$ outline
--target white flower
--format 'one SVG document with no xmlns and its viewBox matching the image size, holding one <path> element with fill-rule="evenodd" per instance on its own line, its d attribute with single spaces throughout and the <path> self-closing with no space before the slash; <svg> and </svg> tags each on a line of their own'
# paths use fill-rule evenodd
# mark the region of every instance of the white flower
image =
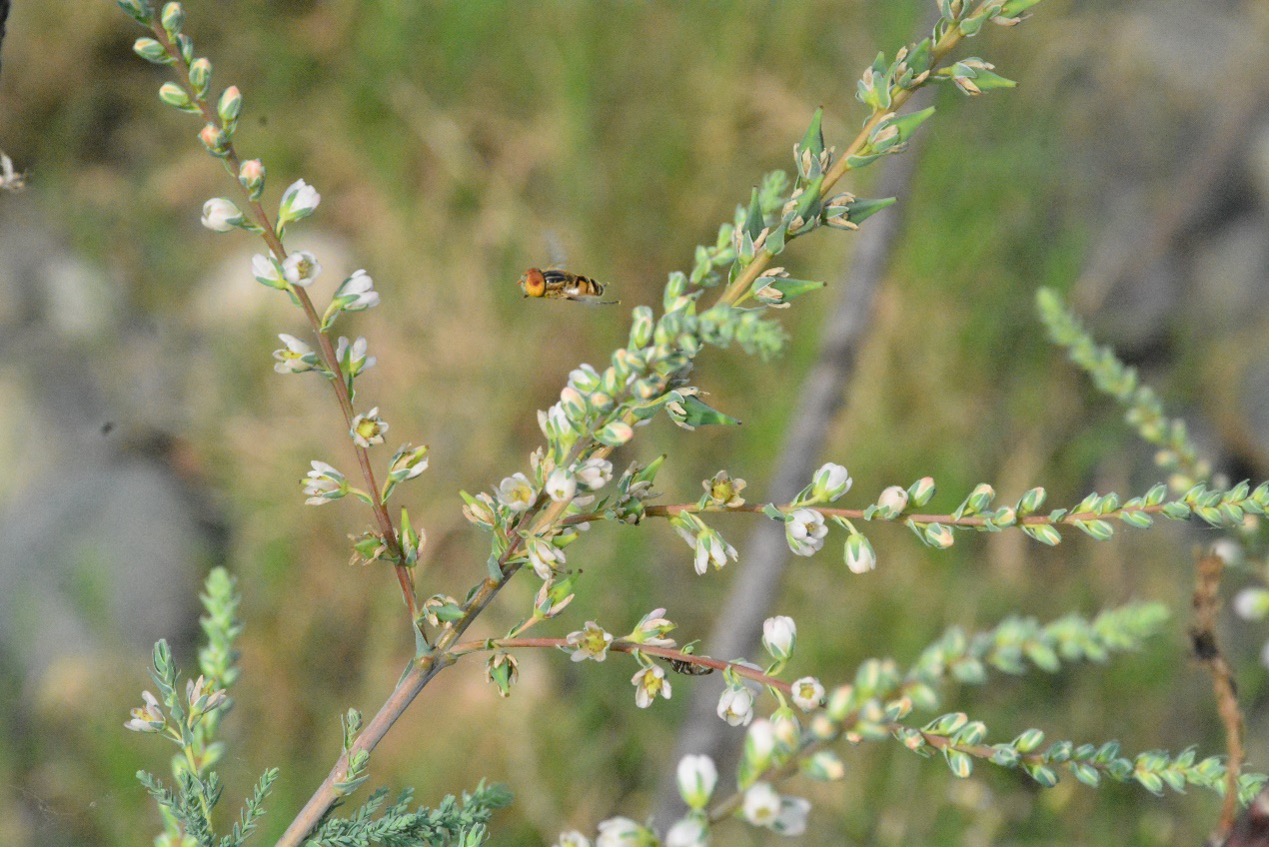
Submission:
<svg viewBox="0 0 1274 852">
<path fill-rule="evenodd" d="M 624 817 L 613 817 L 598 824 L 599 833 L 596 840 L 596 846 L 640 846 L 653 845 L 657 844 L 657 838 L 653 831 L 631 819 Z"/>
<path fill-rule="evenodd" d="M 793 682 L 791 695 L 793 703 L 799 708 L 808 712 L 817 708 L 825 695 L 825 689 L 815 677 L 805 677 Z"/>
<path fill-rule="evenodd" d="M 251 265 L 254 278 L 259 282 L 275 289 L 284 289 L 284 284 L 282 274 L 277 264 L 270 258 L 261 254 L 255 254 L 252 259 Z"/>
<path fill-rule="evenodd" d="M 1269 609 L 1269 593 L 1267 588 L 1252 586 L 1242 590 L 1234 597 L 1233 607 L 1237 615 L 1242 619 L 1248 621 L 1256 621 L 1268 615 Z"/>
<path fill-rule="evenodd" d="M 366 449 L 374 444 L 384 443 L 384 434 L 389 428 L 389 424 L 378 416 L 378 407 L 373 407 L 369 412 L 357 414 L 351 425 L 350 434 L 356 444 Z"/>
<path fill-rule="evenodd" d="M 852 480 L 849 476 L 846 468 L 838 464 L 826 463 L 815 472 L 812 483 L 811 498 L 817 502 L 826 502 L 833 501 L 844 495 L 852 485 Z"/>
<path fill-rule="evenodd" d="M 1226 567 L 1234 567 L 1240 564 L 1244 558 L 1243 548 L 1232 538 L 1221 538 L 1214 542 L 1211 548 L 1212 554 L 1219 558 Z"/>
<path fill-rule="evenodd" d="M 823 546 L 823 540 L 828 531 L 822 515 L 813 509 L 801 508 L 791 513 L 786 520 L 786 533 L 789 546 L 794 553 L 801 556 L 811 556 Z"/>
<path fill-rule="evenodd" d="M 908 495 L 906 490 L 896 485 L 892 485 L 883 490 L 876 501 L 876 505 L 883 510 L 882 515 L 887 518 L 896 518 L 908 505 Z"/>
<path fill-rule="evenodd" d="M 532 506 L 536 498 L 536 491 L 526 476 L 519 472 L 502 480 L 497 490 L 497 496 L 500 502 L 515 512 L 527 510 Z"/>
<path fill-rule="evenodd" d="M 587 847 L 591 846 L 590 841 L 581 832 L 571 829 L 560 833 L 556 847 Z"/>
<path fill-rule="evenodd" d="M 860 533 L 854 532 L 847 537 L 844 552 L 844 558 L 848 568 L 852 573 L 861 574 L 869 572 L 876 567 L 876 557 L 874 550 L 868 539 Z"/>
<path fill-rule="evenodd" d="M 391 462 L 389 475 L 392 482 L 401 482 L 416 478 L 428 469 L 429 462 L 428 455 L 428 447 L 424 445 L 414 446 L 410 444 L 404 444 L 397 449 Z"/>
<path fill-rule="evenodd" d="M 494 525 L 496 517 L 496 509 L 495 502 L 492 497 L 484 492 L 480 492 L 477 496 L 466 500 L 462 512 L 465 518 L 473 524 L 489 528 Z"/>
<path fill-rule="evenodd" d="M 576 662 L 586 659 L 592 659 L 599 662 L 604 662 L 613 637 L 593 621 L 587 621 L 583 630 L 571 632 L 566 638 L 568 644 L 562 650 L 571 652 L 571 661 Z"/>
<path fill-rule="evenodd" d="M 340 336 L 335 351 L 337 361 L 348 376 L 357 376 L 377 363 L 376 357 L 367 355 L 368 347 L 366 339 L 360 336 L 351 345 L 347 337 Z"/>
<path fill-rule="evenodd" d="M 229 232 L 243 222 L 243 214 L 234 203 L 224 198 L 213 198 L 204 203 L 202 212 L 201 223 L 207 228 L 217 232 Z"/>
<path fill-rule="evenodd" d="M 742 505 L 747 501 L 741 496 L 741 492 L 746 486 L 746 481 L 738 478 L 731 478 L 727 471 L 721 470 L 710 480 L 705 480 L 702 484 L 705 492 L 713 504 L 728 508 L 734 508 Z"/>
<path fill-rule="evenodd" d="M 625 638 L 629 641 L 656 647 L 675 647 L 677 642 L 665 635 L 675 629 L 676 625 L 665 617 L 666 608 L 657 608 L 643 616 L 632 632 Z"/>
<path fill-rule="evenodd" d="M 569 502 L 574 498 L 576 490 L 576 478 L 567 468 L 557 468 L 549 476 L 546 483 L 545 490 L 549 497 L 555 502 Z"/>
<path fill-rule="evenodd" d="M 303 483 L 308 505 L 322 505 L 344 496 L 348 491 L 346 478 L 336 469 L 330 465 L 318 460 L 311 460 L 312 467 Z"/>
<path fill-rule="evenodd" d="M 761 718 L 754 721 L 749 725 L 744 744 L 744 760 L 749 767 L 761 770 L 765 769 L 769 760 L 774 753 L 777 743 L 777 739 L 773 723 L 768 719 Z"/>
<path fill-rule="evenodd" d="M 321 272 L 321 266 L 313 253 L 308 251 L 290 253 L 284 260 L 282 266 L 285 280 L 297 287 L 306 287 L 313 283 Z"/>
<path fill-rule="evenodd" d="M 563 551 L 544 538 L 540 537 L 533 537 L 527 540 L 527 553 L 534 571 L 542 580 L 551 580 L 554 575 L 555 566 L 565 563 L 565 557 Z"/>
<path fill-rule="evenodd" d="M 573 584 L 569 576 L 562 581 L 557 582 L 545 581 L 537 594 L 535 601 L 535 611 L 545 618 L 552 618 L 556 616 L 570 604 L 574 597 L 572 590 Z"/>
<path fill-rule="evenodd" d="M 763 644 L 767 652 L 777 660 L 786 660 L 792 655 L 796 634 L 796 626 L 794 620 L 787 616 L 775 616 L 765 620 L 763 624 Z"/>
<path fill-rule="evenodd" d="M 771 825 L 772 829 L 783 836 L 799 836 L 805 832 L 807 817 L 812 805 L 808 800 L 798 797 L 782 796 L 779 813 Z"/>
<path fill-rule="evenodd" d="M 735 548 L 727 543 L 716 530 L 710 530 L 705 534 L 701 534 L 696 545 L 695 570 L 700 575 L 705 574 L 709 563 L 718 570 L 725 567 L 727 563 L 727 557 L 732 560 L 737 561 L 737 552 Z"/>
<path fill-rule="evenodd" d="M 604 487 L 612 478 L 613 466 L 608 460 L 597 458 L 590 458 L 575 468 L 575 476 L 578 481 L 586 490 L 595 491 Z"/>
<path fill-rule="evenodd" d="M 745 725 L 752 721 L 754 697 L 751 691 L 741 686 L 732 685 L 723 691 L 718 703 L 717 716 L 732 726 Z"/>
<path fill-rule="evenodd" d="M 551 441 L 563 436 L 573 434 L 573 428 L 560 402 L 550 407 L 547 411 L 538 411 L 537 416 L 542 433 Z"/>
<path fill-rule="evenodd" d="M 779 795 L 769 783 L 761 782 L 749 787 L 745 793 L 742 809 L 744 817 L 751 824 L 764 827 L 770 827 L 779 817 L 782 801 Z"/>
<path fill-rule="evenodd" d="M 637 672 L 630 681 L 636 686 L 636 703 L 638 707 L 644 709 L 653 704 L 655 698 L 661 695 L 666 699 L 670 699 L 672 691 L 671 684 L 666 678 L 664 670 L 658 665 L 651 664 L 644 667 Z"/>
<path fill-rule="evenodd" d="M 320 203 L 321 197 L 319 193 L 302 179 L 298 179 L 285 190 L 280 204 L 279 219 L 281 224 L 285 224 L 310 216 Z"/>
<path fill-rule="evenodd" d="M 341 303 L 341 310 L 352 312 L 360 311 L 377 306 L 380 302 L 380 294 L 374 290 L 373 280 L 364 269 L 358 269 L 337 288 L 332 301 Z"/>
<path fill-rule="evenodd" d="M 273 357 L 277 362 L 274 366 L 275 371 L 281 374 L 301 373 L 317 369 L 318 359 L 312 348 L 297 338 L 288 334 L 282 333 L 277 336 L 285 344 L 285 348 L 273 351 Z"/>
<path fill-rule="evenodd" d="M 701 814 L 688 814 L 670 827 L 665 838 L 665 845 L 671 847 L 697 847 L 706 846 L 709 838 L 709 832 L 706 817 Z"/>
<path fill-rule="evenodd" d="M 680 795 L 689 808 L 699 810 L 704 809 L 710 800 L 718 779 L 718 773 L 711 757 L 704 755 L 685 755 L 680 760 L 677 769 L 677 782 Z"/>
<path fill-rule="evenodd" d="M 224 704 L 228 697 L 225 689 L 212 689 L 210 685 L 205 683 L 205 678 L 202 674 L 195 680 L 187 680 L 186 692 L 187 704 L 192 715 L 198 717 L 211 711 Z"/>
<path fill-rule="evenodd" d="M 142 708 L 133 708 L 130 712 L 132 718 L 124 724 L 127 729 L 144 733 L 158 732 L 164 729 L 166 723 L 164 714 L 153 694 L 148 691 L 143 691 L 142 695 L 145 703 Z"/>
</svg>

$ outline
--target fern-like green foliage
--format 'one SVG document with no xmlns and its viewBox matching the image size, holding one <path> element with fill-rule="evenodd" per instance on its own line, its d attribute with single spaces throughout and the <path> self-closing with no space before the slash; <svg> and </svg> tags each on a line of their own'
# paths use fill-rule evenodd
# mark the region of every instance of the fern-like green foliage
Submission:
<svg viewBox="0 0 1274 852">
<path fill-rule="evenodd" d="M 1208 479 L 1212 467 L 1201 457 L 1182 420 L 1168 418 L 1158 395 L 1152 387 L 1140 383 L 1136 369 L 1123 364 L 1110 348 L 1098 345 L 1077 317 L 1067 308 L 1057 291 L 1042 287 L 1036 294 L 1037 312 L 1053 342 L 1067 349 L 1070 359 L 1090 376 L 1096 389 L 1113 397 L 1126 408 L 1126 421 L 1136 428 L 1143 439 L 1160 449 L 1157 462 L 1162 467 L 1176 472 L 1182 481 L 1197 482 Z"/>
<path fill-rule="evenodd" d="M 413 792 L 410 788 L 404 790 L 392 805 L 385 806 L 388 796 L 388 788 L 377 789 L 350 818 L 326 818 L 306 841 L 306 846 L 345 847 L 376 845 L 393 846 L 478 846 L 485 840 L 492 811 L 508 805 L 512 799 L 511 791 L 501 785 L 489 785 L 481 781 L 472 793 L 463 793 L 459 801 L 449 794 L 432 810 L 423 807 L 411 808 Z"/>
</svg>

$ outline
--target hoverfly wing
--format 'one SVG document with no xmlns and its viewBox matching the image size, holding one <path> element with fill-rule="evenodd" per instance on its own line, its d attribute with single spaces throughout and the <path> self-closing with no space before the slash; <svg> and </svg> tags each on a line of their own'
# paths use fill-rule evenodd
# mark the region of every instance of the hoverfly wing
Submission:
<svg viewBox="0 0 1274 852">
<path fill-rule="evenodd" d="M 566 295 L 561 298 L 572 301 L 593 306 L 614 305 L 620 304 L 619 300 L 605 300 L 600 298 L 600 296 L 579 294 L 573 295 Z"/>
</svg>

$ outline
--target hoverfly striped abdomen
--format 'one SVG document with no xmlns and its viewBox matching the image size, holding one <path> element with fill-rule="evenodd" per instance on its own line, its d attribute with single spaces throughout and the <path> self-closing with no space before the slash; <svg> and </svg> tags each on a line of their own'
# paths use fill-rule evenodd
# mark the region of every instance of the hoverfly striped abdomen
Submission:
<svg viewBox="0 0 1274 852">
<path fill-rule="evenodd" d="M 568 300 L 596 304 L 618 304 L 614 301 L 606 301 L 602 299 L 606 286 L 592 278 L 554 268 L 545 269 L 531 268 L 526 271 L 519 280 L 518 284 L 525 297 Z"/>
</svg>

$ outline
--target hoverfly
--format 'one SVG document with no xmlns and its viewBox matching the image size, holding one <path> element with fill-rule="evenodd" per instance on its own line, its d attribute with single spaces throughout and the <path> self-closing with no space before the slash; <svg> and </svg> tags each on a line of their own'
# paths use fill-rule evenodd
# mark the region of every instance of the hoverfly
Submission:
<svg viewBox="0 0 1274 852">
<path fill-rule="evenodd" d="M 567 300 L 599 305 L 619 303 L 602 299 L 606 286 L 591 278 L 552 267 L 541 270 L 537 268 L 528 269 L 517 282 L 525 297 Z"/>
</svg>

